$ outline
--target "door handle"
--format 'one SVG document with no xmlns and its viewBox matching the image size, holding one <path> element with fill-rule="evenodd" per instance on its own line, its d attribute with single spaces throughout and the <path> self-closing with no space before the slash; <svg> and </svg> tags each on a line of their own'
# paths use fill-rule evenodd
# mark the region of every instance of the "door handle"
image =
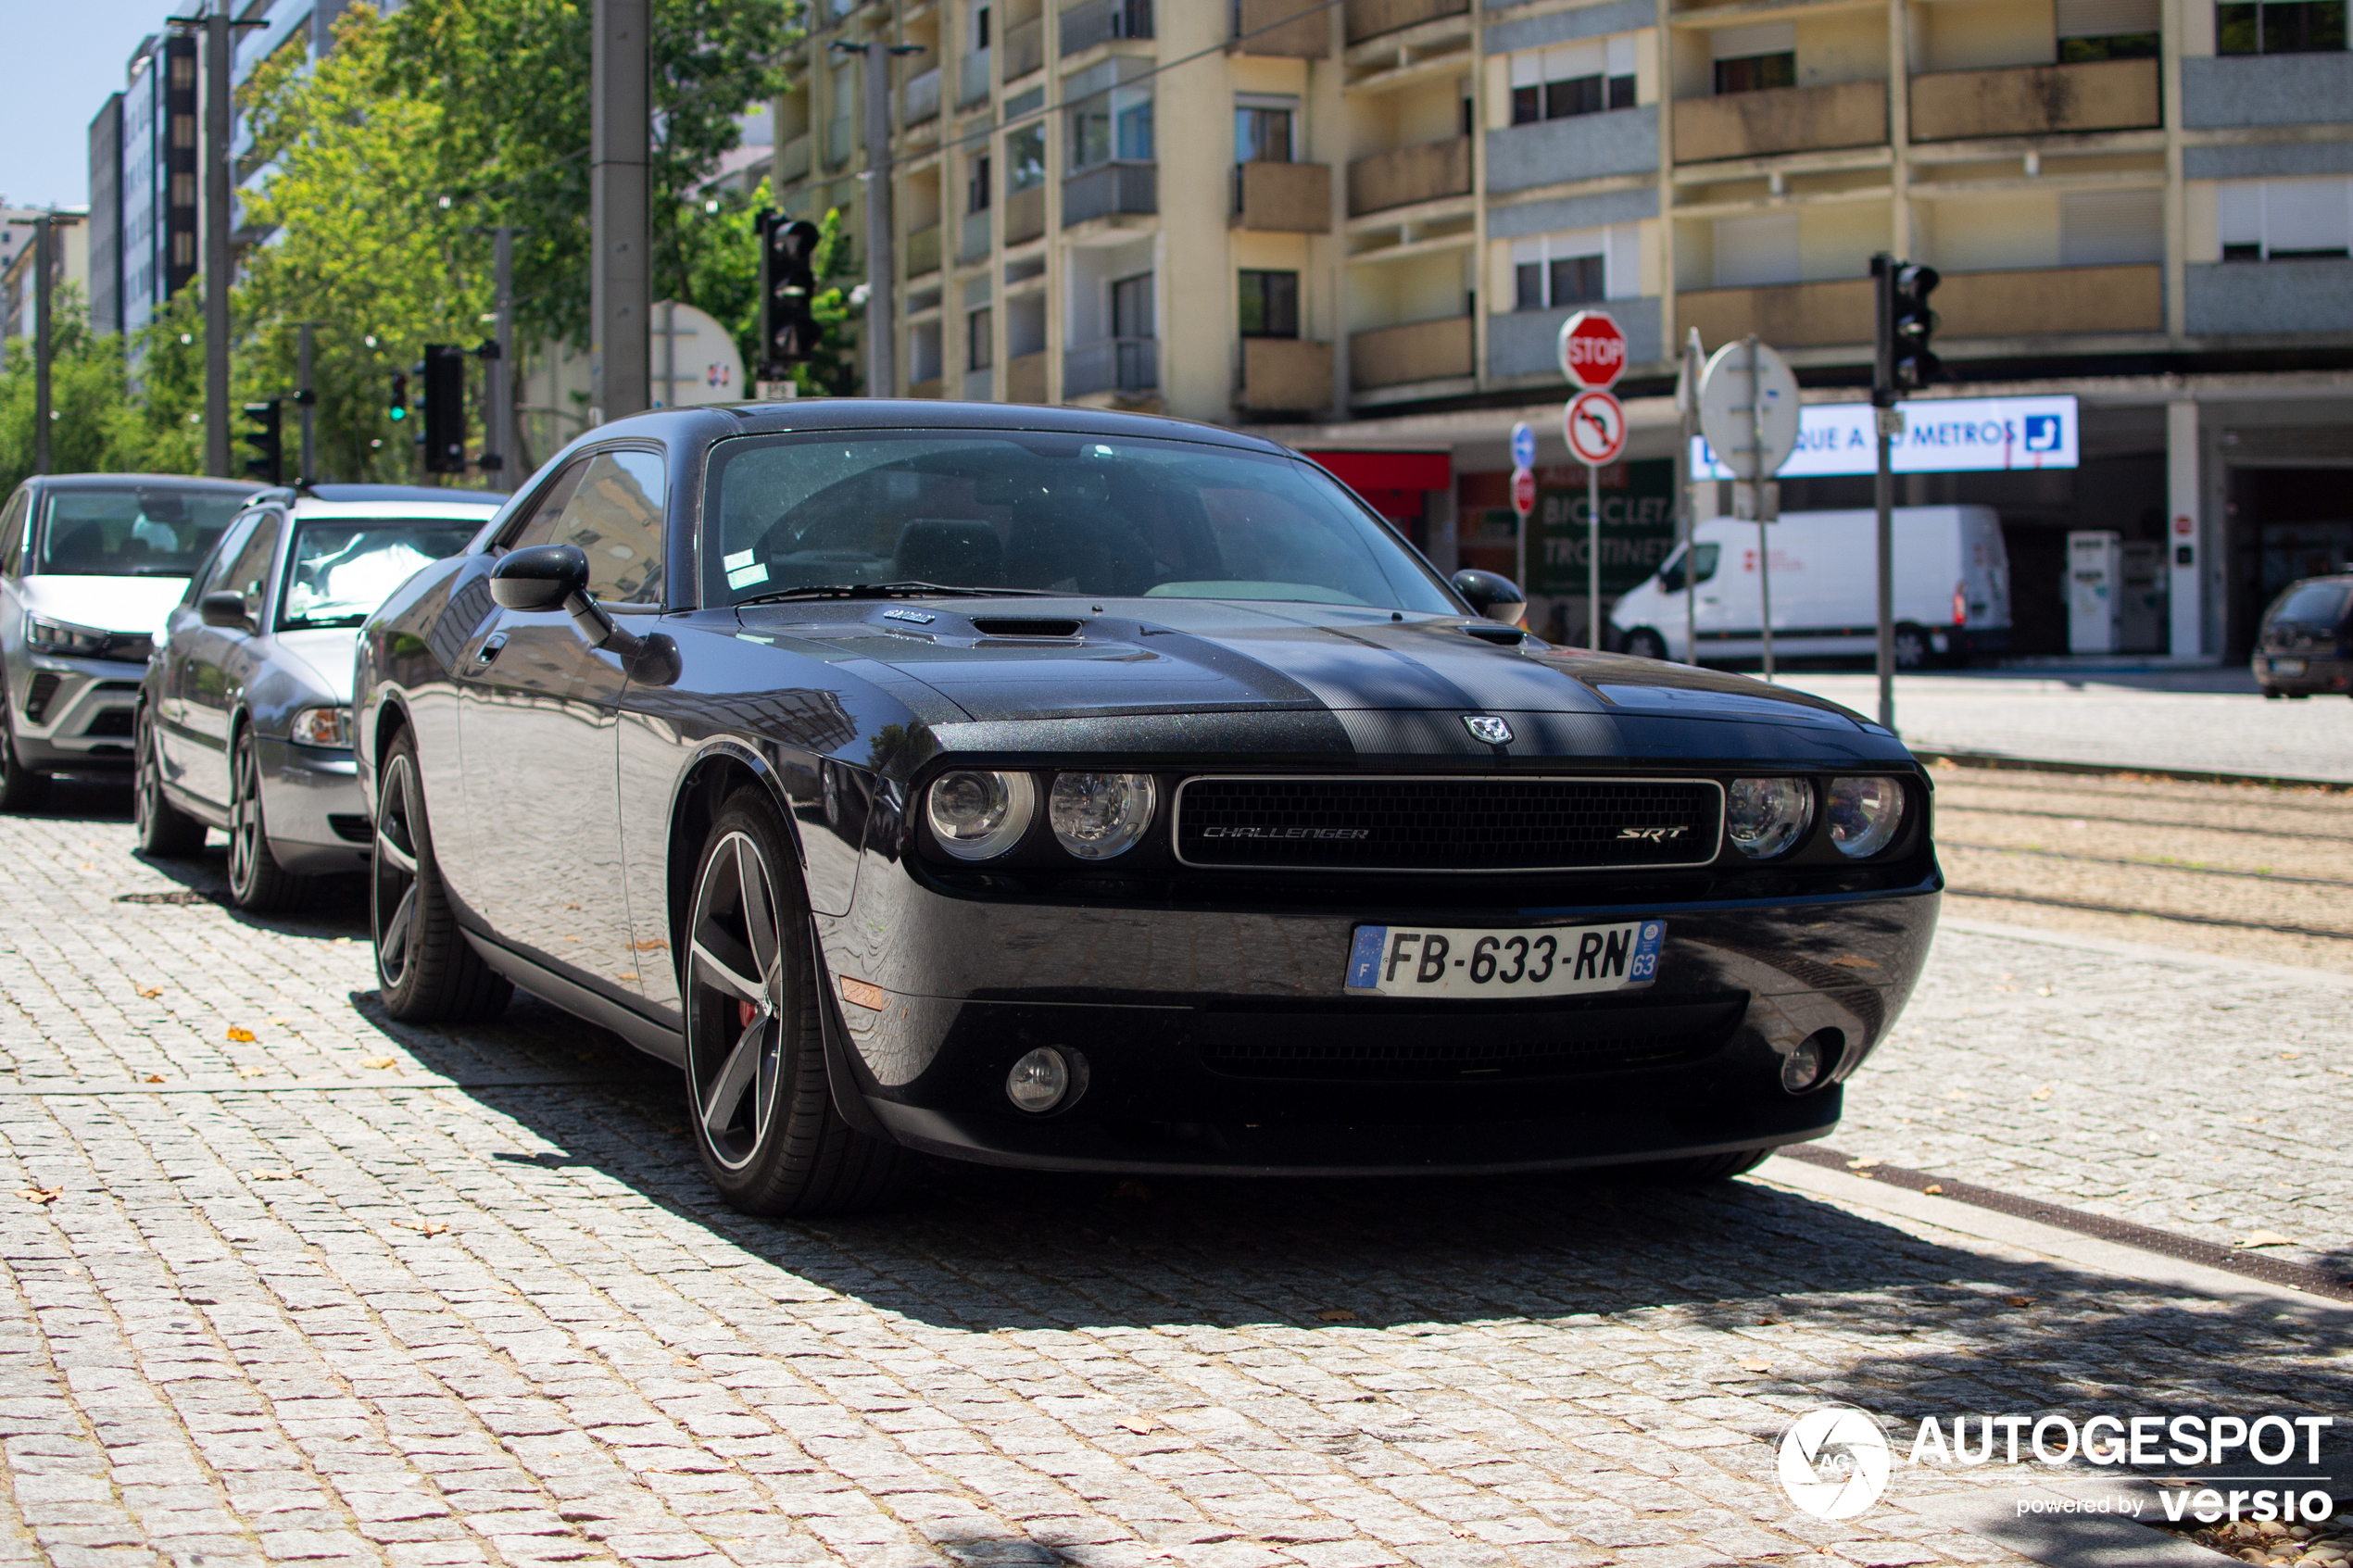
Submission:
<svg viewBox="0 0 2353 1568">
<path fill-rule="evenodd" d="M 476 670 L 485 668 L 495 662 L 508 640 L 508 633 L 502 630 L 489 635 L 477 649 L 473 661 Z"/>
</svg>

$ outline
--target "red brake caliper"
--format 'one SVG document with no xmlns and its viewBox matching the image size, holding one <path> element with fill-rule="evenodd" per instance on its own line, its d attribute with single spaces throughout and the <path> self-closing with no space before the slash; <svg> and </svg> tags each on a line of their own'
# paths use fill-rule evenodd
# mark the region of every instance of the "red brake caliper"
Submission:
<svg viewBox="0 0 2353 1568">
<path fill-rule="evenodd" d="M 757 1010 L 751 1002 L 738 1000 L 739 1026 L 745 1029 L 749 1028 L 756 1015 Z"/>
</svg>

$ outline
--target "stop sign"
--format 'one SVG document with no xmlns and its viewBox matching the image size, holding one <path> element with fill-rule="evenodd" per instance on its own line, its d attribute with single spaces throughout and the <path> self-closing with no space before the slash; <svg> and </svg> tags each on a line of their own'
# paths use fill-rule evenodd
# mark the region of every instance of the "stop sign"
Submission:
<svg viewBox="0 0 2353 1568">
<path fill-rule="evenodd" d="M 1587 388 L 1607 388 L 1618 379 L 1627 365 L 1627 345 L 1623 331 L 1606 311 L 1582 310 L 1570 317 L 1560 329 L 1557 352 L 1565 374 L 1573 384 Z"/>
<path fill-rule="evenodd" d="M 1535 476 L 1531 470 L 1524 467 L 1516 470 L 1512 477 L 1511 495 L 1513 508 L 1517 514 L 1524 518 L 1532 514 L 1536 508 L 1537 487 Z"/>
</svg>

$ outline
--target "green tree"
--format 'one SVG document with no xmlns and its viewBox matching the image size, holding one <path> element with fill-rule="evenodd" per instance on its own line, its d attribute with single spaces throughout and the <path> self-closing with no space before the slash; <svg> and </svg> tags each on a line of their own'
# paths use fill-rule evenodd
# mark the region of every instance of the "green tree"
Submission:
<svg viewBox="0 0 2353 1568">
<path fill-rule="evenodd" d="M 51 371 L 51 469 L 53 472 L 128 471 L 190 473 L 200 471 L 203 458 L 201 300 L 195 290 L 187 291 L 140 334 L 138 375 L 131 374 L 123 338 L 92 330 L 79 288 L 68 288 L 57 299 Z M 33 341 L 17 338 L 8 344 L 6 370 L 0 371 L 0 494 L 11 488 L 32 471 L 36 369 Z"/>
</svg>

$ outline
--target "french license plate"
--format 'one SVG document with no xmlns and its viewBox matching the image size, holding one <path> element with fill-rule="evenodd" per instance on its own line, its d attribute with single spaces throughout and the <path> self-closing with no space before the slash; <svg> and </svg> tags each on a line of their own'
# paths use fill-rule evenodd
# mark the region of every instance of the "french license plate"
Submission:
<svg viewBox="0 0 2353 1568">
<path fill-rule="evenodd" d="M 1353 933 L 1344 987 L 1349 994 L 1453 998 L 1499 998 L 1567 996 L 1648 986 L 1655 979 L 1665 922 L 1648 920 L 1603 926 L 1524 928 L 1417 928 L 1361 925 Z"/>
<path fill-rule="evenodd" d="M 2297 676 L 2306 672 L 2306 661 L 2301 658 L 2274 658 L 2270 662 L 2271 672 L 2276 675 Z"/>
</svg>

